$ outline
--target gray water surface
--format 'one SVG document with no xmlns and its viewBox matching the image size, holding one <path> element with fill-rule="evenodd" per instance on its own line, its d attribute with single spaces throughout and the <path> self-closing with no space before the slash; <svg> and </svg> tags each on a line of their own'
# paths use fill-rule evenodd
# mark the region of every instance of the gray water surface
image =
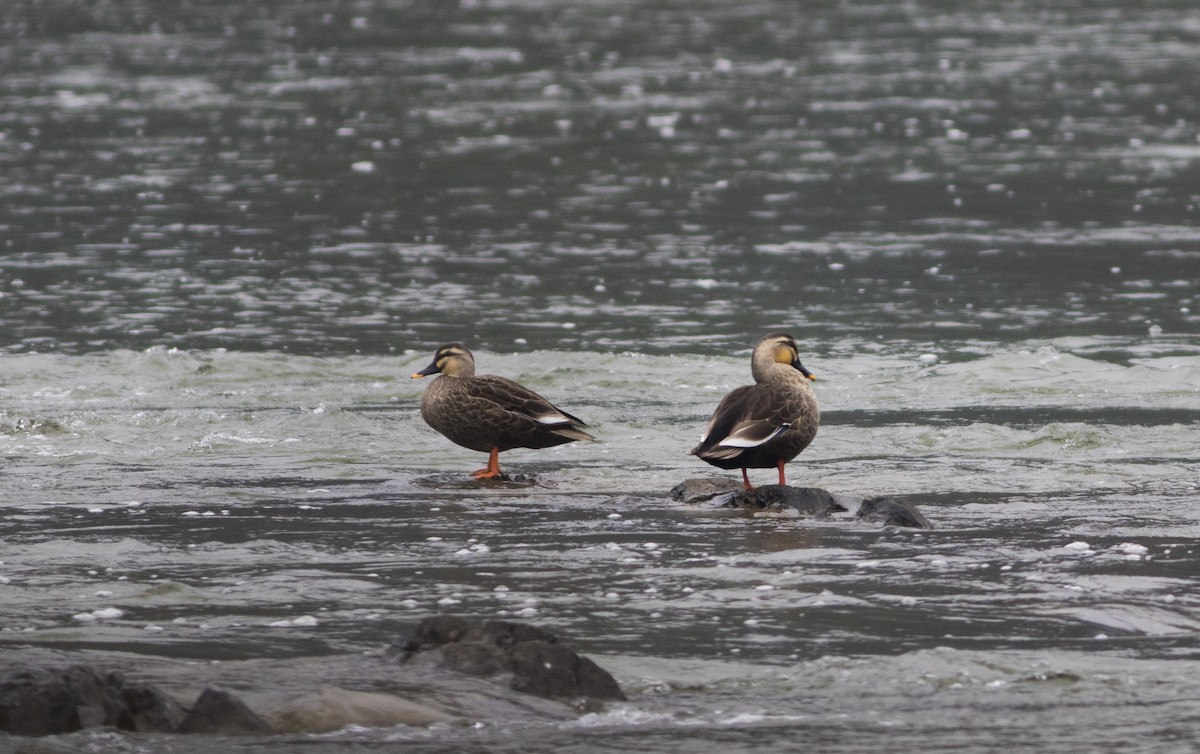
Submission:
<svg viewBox="0 0 1200 754">
<path fill-rule="evenodd" d="M 775 751 L 801 747 L 824 751 L 1192 751 L 1200 738 L 1198 515 L 1200 444 L 1200 139 L 1200 13 L 1192 4 L 651 2 L 379 2 L 336 5 L 289 0 L 275 4 L 25 4 L 0 10 L 0 324 L 0 642 L 5 660 L 82 657 L 177 682 L 223 671 L 286 690 L 340 657 L 372 655 L 429 613 L 530 621 L 550 628 L 614 673 L 631 698 L 575 720 L 498 715 L 451 726 L 370 728 L 242 742 L 243 751 Z M 749 346 L 776 328 L 797 335 L 823 411 L 819 437 L 789 469 L 789 481 L 852 498 L 887 493 L 917 504 L 933 531 L 887 530 L 842 516 L 826 521 L 744 515 L 666 497 L 682 478 L 725 474 L 686 455 L 722 394 L 749 381 Z M 502 455 L 502 465 L 535 481 L 501 486 L 468 479 L 486 459 L 449 443 L 420 422 L 418 370 L 450 339 L 472 347 L 482 370 L 518 379 L 590 423 L 599 441 Z M 53 751 L 228 751 L 228 742 L 87 733 L 46 742 Z"/>
</svg>

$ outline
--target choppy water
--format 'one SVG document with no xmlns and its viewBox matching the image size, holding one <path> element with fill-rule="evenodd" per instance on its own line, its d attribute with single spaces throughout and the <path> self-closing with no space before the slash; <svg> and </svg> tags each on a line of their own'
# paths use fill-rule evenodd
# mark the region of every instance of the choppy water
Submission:
<svg viewBox="0 0 1200 754">
<path fill-rule="evenodd" d="M 45 6 L 0 9 L 8 43 L 0 55 L 0 188 L 5 249 L 0 258 L 0 456 L 0 639 L 10 660 L 50 648 L 191 661 L 293 658 L 298 669 L 326 654 L 372 652 L 429 612 L 527 619 L 553 628 L 614 672 L 632 699 L 575 722 L 485 720 L 482 728 L 354 730 L 305 742 L 312 751 L 376 750 L 402 742 L 415 750 L 777 750 L 801 743 L 827 751 L 1044 749 L 1178 751 L 1196 745 L 1200 422 L 1200 231 L 1196 230 L 1200 13 L 1189 4 L 899 4 L 477 2 L 364 4 L 348 10 L 295 0 L 265 8 L 194 2 L 170 11 L 125 2 L 55 13 Z M 919 504 L 934 531 L 885 531 L 849 520 L 756 519 L 669 501 L 665 491 L 685 477 L 720 473 L 685 455 L 721 394 L 748 380 L 748 345 L 779 327 L 798 335 L 822 405 L 823 429 L 788 478 L 846 495 L 895 494 Z M 483 459 L 436 436 L 416 414 L 422 383 L 407 379 L 443 340 L 468 341 L 483 370 L 516 378 L 586 419 L 600 442 L 504 454 L 508 470 L 535 474 L 540 484 L 490 487 L 465 478 Z M 62 745 L 140 746 L 93 733 Z"/>
</svg>

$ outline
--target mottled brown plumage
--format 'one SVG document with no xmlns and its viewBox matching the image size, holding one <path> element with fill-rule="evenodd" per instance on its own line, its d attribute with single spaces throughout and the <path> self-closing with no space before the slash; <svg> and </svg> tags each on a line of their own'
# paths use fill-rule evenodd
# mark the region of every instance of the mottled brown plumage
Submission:
<svg viewBox="0 0 1200 754">
<path fill-rule="evenodd" d="M 772 333 L 760 339 L 755 345 L 751 359 L 752 374 L 756 384 L 738 387 L 724 397 L 714 412 L 698 445 L 688 452 L 715 466 L 726 469 L 741 469 L 745 488 L 751 490 L 747 468 L 778 468 L 779 484 L 786 484 L 784 466 L 812 442 L 819 425 L 819 409 L 809 381 L 816 378 L 801 365 L 795 339 L 783 333 Z"/>
<path fill-rule="evenodd" d="M 498 453 L 517 447 L 541 449 L 579 440 L 596 439 L 582 429 L 587 425 L 576 417 L 559 409 L 540 395 L 507 378 L 494 375 L 476 375 L 473 355 L 462 343 L 451 343 L 439 347 L 430 366 L 411 376 L 418 378 L 438 373 L 442 375 L 426 388 L 421 399 L 421 414 L 426 423 L 458 445 L 489 454 L 488 466 L 471 474 L 476 478 L 493 478 L 499 476 Z"/>
</svg>

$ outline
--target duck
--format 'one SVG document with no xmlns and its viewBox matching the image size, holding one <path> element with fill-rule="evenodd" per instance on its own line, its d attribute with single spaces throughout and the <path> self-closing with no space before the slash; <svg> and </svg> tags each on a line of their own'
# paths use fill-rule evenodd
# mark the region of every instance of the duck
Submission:
<svg viewBox="0 0 1200 754">
<path fill-rule="evenodd" d="M 689 453 L 712 465 L 724 469 L 741 469 L 744 489 L 753 491 L 747 468 L 777 468 L 779 485 L 786 485 L 785 465 L 803 451 L 814 439 L 820 423 L 819 407 L 810 383 L 817 378 L 801 364 L 796 340 L 790 334 L 775 332 L 761 337 L 754 346 L 751 357 L 751 372 L 756 384 L 737 387 L 721 400 L 709 420 L 699 443 Z"/>
<path fill-rule="evenodd" d="M 595 437 L 584 430 L 588 426 L 577 417 L 562 410 L 537 393 L 505 377 L 487 374 L 477 376 L 474 355 L 462 343 L 454 342 L 440 346 L 427 367 L 411 375 L 414 379 L 440 374 L 423 392 L 420 405 L 421 416 L 427 424 L 457 445 L 488 454 L 487 466 L 470 474 L 475 479 L 502 479 L 498 453 L 515 448 L 541 449 L 576 441 L 595 441 Z"/>
</svg>

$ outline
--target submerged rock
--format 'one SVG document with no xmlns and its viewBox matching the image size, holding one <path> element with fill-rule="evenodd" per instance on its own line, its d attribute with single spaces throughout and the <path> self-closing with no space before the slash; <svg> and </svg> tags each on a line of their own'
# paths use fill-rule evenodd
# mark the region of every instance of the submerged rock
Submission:
<svg viewBox="0 0 1200 754">
<path fill-rule="evenodd" d="M 886 496 L 876 496 L 863 500 L 856 514 L 856 520 L 872 523 L 879 523 L 885 526 L 896 526 L 927 529 L 933 528 L 929 521 L 919 512 L 913 504 Z"/>
<path fill-rule="evenodd" d="M 312 693 L 292 698 L 265 713 L 272 727 L 282 733 L 320 733 L 338 730 L 348 725 L 371 727 L 389 727 L 398 725 L 419 726 L 454 723 L 459 720 L 446 710 L 389 693 L 351 690 L 334 686 L 324 686 Z"/>
<path fill-rule="evenodd" d="M 429 489 L 446 490 L 450 489 L 471 490 L 498 488 L 555 488 L 554 480 L 547 480 L 536 474 L 520 473 L 511 473 L 502 471 L 497 477 L 482 479 L 476 479 L 465 473 L 454 473 L 446 472 L 415 479 L 416 484 Z"/>
<path fill-rule="evenodd" d="M 794 510 L 800 515 L 827 519 L 833 512 L 846 512 L 846 508 L 837 502 L 831 493 L 821 488 L 795 487 L 775 484 L 760 486 L 751 491 L 741 491 L 724 504 L 727 507 L 740 508 L 754 512 L 760 512 L 766 510 Z"/>
<path fill-rule="evenodd" d="M 274 732 L 273 728 L 235 696 L 227 691 L 207 687 L 199 697 L 176 732 L 215 735 L 268 735 Z"/>
<path fill-rule="evenodd" d="M 864 499 L 855 496 L 835 495 L 822 488 L 796 487 L 775 484 L 763 485 L 747 492 L 737 480 L 728 477 L 689 478 L 673 487 L 669 493 L 671 499 L 688 503 L 711 502 L 715 507 L 740 509 L 760 515 L 778 515 L 798 517 L 830 518 L 833 514 L 854 512 L 854 520 L 891 526 L 931 529 L 932 525 L 916 508 L 914 504 L 886 496 L 877 496 Z"/>
<path fill-rule="evenodd" d="M 156 687 L 145 684 L 136 684 L 124 687 L 121 691 L 121 699 L 133 723 L 133 729 L 142 732 L 170 732 L 178 729 L 187 715 L 187 711 L 172 697 Z"/>
<path fill-rule="evenodd" d="M 670 490 L 669 495 L 671 499 L 688 503 L 699 503 L 708 501 L 720 496 L 726 496 L 730 497 L 743 490 L 743 485 L 731 477 L 709 477 L 707 478 L 689 478 L 678 484 Z"/>
<path fill-rule="evenodd" d="M 423 620 L 409 636 L 394 643 L 390 654 L 402 664 L 440 668 L 467 675 L 489 678 L 513 690 L 553 699 L 586 697 L 594 699 L 626 699 L 614 677 L 591 660 L 560 644 L 556 636 L 535 626 L 510 621 L 491 621 L 475 624 L 450 616 L 435 616 Z"/>
</svg>

